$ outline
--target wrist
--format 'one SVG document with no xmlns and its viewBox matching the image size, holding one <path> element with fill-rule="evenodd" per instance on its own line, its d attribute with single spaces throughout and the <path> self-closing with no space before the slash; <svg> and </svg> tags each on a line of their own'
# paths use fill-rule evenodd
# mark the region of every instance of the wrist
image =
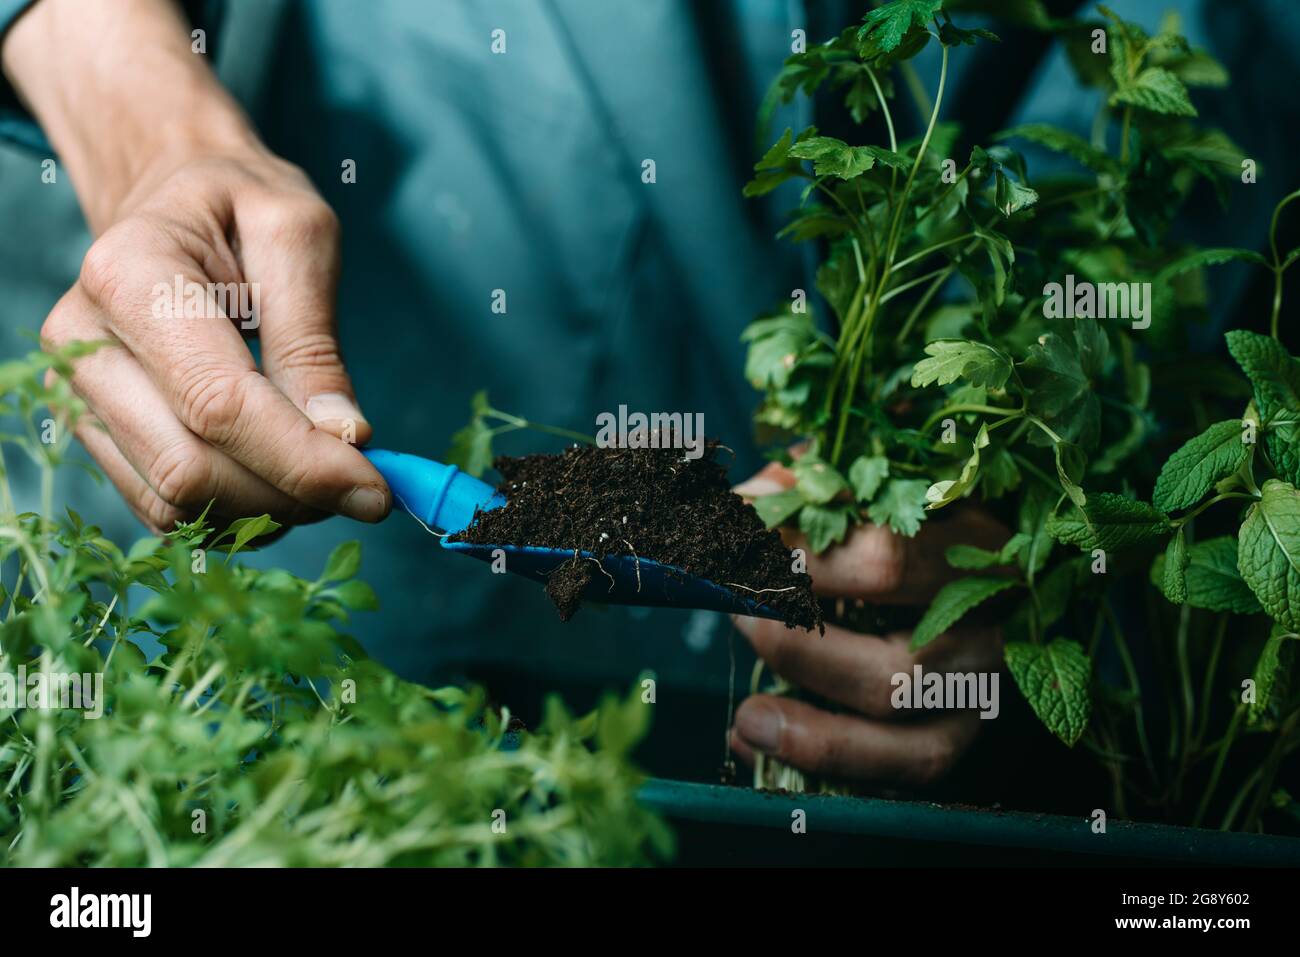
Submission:
<svg viewBox="0 0 1300 957">
<path fill-rule="evenodd" d="M 118 0 L 111 4 L 87 4 L 70 0 L 39 0 L 10 28 L 0 49 L 6 74 L 41 124 L 67 170 L 93 232 L 99 233 L 113 223 L 135 192 L 196 157 L 235 154 L 262 149 L 248 120 L 209 69 L 204 55 L 191 52 L 189 29 L 171 0 Z"/>
</svg>

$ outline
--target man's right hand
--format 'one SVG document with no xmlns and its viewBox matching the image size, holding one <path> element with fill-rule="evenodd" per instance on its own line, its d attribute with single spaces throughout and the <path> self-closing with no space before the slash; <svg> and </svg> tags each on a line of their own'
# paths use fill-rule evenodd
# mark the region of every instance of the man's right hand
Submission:
<svg viewBox="0 0 1300 957">
<path fill-rule="evenodd" d="M 41 0 L 13 26 L 0 50 L 7 73 L 44 126 L 66 164 L 96 238 L 84 260 L 79 278 L 48 315 L 41 336 L 51 347 L 77 340 L 106 340 L 108 344 L 77 362 L 72 385 L 91 410 L 77 434 L 143 522 L 162 531 L 215 500 L 215 513 L 226 518 L 268 512 L 282 521 L 303 522 L 335 512 L 373 523 L 388 514 L 392 499 L 384 481 L 355 447 L 371 437 L 340 356 L 335 330 L 334 300 L 339 260 L 338 220 L 301 171 L 267 152 L 189 42 L 188 30 L 169 0 L 128 0 L 110 5 Z M 205 318 L 187 318 L 170 291 L 244 282 L 256 290 L 262 370 L 245 344 L 237 319 L 205 309 Z"/>
</svg>

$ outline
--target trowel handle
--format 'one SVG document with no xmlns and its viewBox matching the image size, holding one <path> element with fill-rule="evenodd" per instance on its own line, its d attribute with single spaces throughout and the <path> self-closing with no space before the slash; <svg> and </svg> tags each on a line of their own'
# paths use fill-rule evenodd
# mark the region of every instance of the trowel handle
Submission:
<svg viewBox="0 0 1300 957">
<path fill-rule="evenodd" d="M 413 455 L 378 449 L 363 449 L 363 453 L 386 480 L 394 494 L 396 502 L 425 525 L 436 530 L 450 533 L 459 532 L 471 523 L 476 509 L 488 510 L 505 504 L 505 500 L 489 485 L 461 471 L 457 467 Z"/>
</svg>

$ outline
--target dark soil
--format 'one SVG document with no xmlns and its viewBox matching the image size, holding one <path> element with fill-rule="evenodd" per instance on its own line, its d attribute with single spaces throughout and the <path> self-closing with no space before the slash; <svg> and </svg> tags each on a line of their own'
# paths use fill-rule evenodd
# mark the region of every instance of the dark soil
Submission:
<svg viewBox="0 0 1300 957">
<path fill-rule="evenodd" d="M 731 491 L 725 468 L 716 461 L 718 443 L 709 441 L 702 457 L 688 461 L 680 449 L 571 447 L 558 455 L 498 456 L 493 465 L 504 478 L 498 489 L 508 499 L 504 507 L 476 514 L 473 524 L 451 539 L 480 544 L 528 545 L 588 552 L 599 559 L 609 555 L 632 555 L 677 567 L 765 603 L 791 627 L 821 628 L 821 609 L 812 592 L 810 576 L 792 571 L 792 555 L 775 530 L 767 530 L 754 509 Z M 569 619 L 580 605 L 582 593 L 596 571 L 593 561 L 575 559 L 556 568 L 546 588 L 563 621 Z M 755 594 L 767 589 L 793 589 Z"/>
</svg>

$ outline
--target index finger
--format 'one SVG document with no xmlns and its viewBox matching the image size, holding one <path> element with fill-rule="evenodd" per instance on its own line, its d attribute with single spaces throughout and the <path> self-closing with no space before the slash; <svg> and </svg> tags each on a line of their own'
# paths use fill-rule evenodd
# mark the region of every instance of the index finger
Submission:
<svg viewBox="0 0 1300 957">
<path fill-rule="evenodd" d="M 277 387 L 260 374 L 237 329 L 210 297 L 203 318 L 181 318 L 163 308 L 157 318 L 150 297 L 157 284 L 170 284 L 176 276 L 187 290 L 192 282 L 206 290 L 207 277 L 191 262 L 155 255 L 133 261 L 129 274 L 108 285 L 91 282 L 86 290 L 101 303 L 112 331 L 142 363 L 185 426 L 291 497 L 310 506 L 372 522 L 382 519 L 390 508 L 389 492 L 381 476 L 355 448 L 319 429 Z"/>
</svg>

